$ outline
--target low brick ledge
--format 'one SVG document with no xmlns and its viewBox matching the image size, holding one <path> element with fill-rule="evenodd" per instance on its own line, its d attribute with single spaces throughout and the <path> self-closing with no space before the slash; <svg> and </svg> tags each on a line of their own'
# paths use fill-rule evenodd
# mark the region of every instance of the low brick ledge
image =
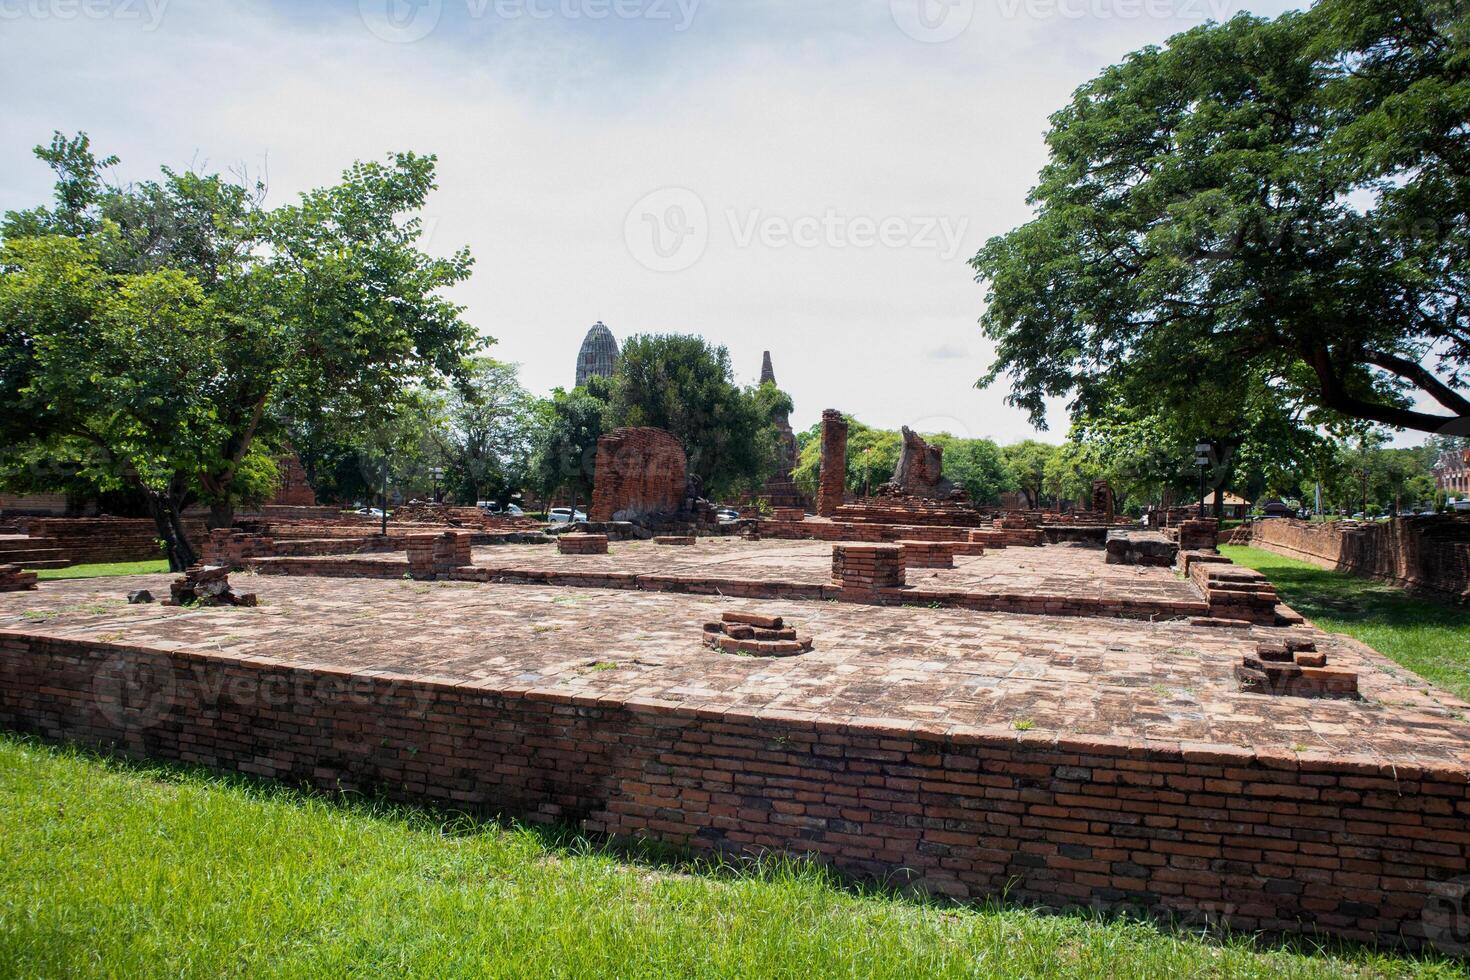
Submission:
<svg viewBox="0 0 1470 980">
<path fill-rule="evenodd" d="M 1022 902 L 1209 915 L 1237 929 L 1275 933 L 1312 933 L 1418 949 L 1428 888 L 1463 872 L 1470 854 L 1470 759 L 1403 761 L 1181 741 L 1088 736 L 863 717 L 830 718 L 805 712 L 637 697 L 617 698 L 552 689 L 208 653 L 160 643 L 159 649 L 0 630 L 0 725 L 53 738 L 341 790 L 369 790 L 411 802 L 437 802 L 544 822 L 569 822 L 591 833 L 650 838 L 699 851 L 806 854 L 856 876 L 884 878 L 964 900 L 1003 893 Z M 201 706 L 193 715 L 169 707 L 140 725 L 98 706 L 104 671 L 121 665 L 171 679 L 171 703 Z M 311 684 L 349 684 L 366 702 L 298 701 Z M 252 702 L 240 690 L 276 691 L 280 697 Z"/>
<path fill-rule="evenodd" d="M 448 576 L 454 580 L 515 585 L 543 585 L 772 599 L 839 601 L 871 605 L 933 605 L 984 612 L 1155 620 L 1197 617 L 1208 615 L 1210 606 L 1205 601 L 1118 599 L 1001 592 L 992 593 L 926 589 L 912 586 L 876 589 L 848 588 L 828 583 L 749 579 L 692 578 L 628 572 L 537 569 L 475 565 L 458 568 Z M 251 560 L 249 566 L 261 574 L 400 579 L 409 573 L 409 562 L 369 558 L 333 557 L 286 557 Z"/>
</svg>

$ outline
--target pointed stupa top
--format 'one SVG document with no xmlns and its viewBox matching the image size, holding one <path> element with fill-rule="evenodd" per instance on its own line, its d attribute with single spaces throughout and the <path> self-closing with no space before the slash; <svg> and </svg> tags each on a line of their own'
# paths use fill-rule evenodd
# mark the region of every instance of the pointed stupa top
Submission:
<svg viewBox="0 0 1470 980">
<path fill-rule="evenodd" d="M 766 350 L 763 354 L 763 360 L 760 381 L 761 384 L 770 383 L 775 385 L 775 379 L 770 352 Z"/>
<path fill-rule="evenodd" d="M 576 371 L 576 386 L 583 386 L 590 377 L 611 377 L 614 372 L 619 354 L 618 344 L 610 330 L 599 320 L 589 330 L 582 344 L 577 358 Z"/>
</svg>

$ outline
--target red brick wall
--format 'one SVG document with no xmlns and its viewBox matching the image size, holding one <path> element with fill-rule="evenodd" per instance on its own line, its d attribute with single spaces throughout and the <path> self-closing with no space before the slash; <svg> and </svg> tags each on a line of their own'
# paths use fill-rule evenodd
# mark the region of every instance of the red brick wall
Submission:
<svg viewBox="0 0 1470 980">
<path fill-rule="evenodd" d="M 62 557 L 74 563 L 92 563 L 146 561 L 165 557 L 158 544 L 158 533 L 153 520 L 116 518 L 34 518 L 22 522 L 27 534 L 38 540 L 37 547 L 62 548 Z M 184 520 L 185 532 L 196 547 L 203 543 L 207 533 L 203 522 L 198 520 Z"/>
<path fill-rule="evenodd" d="M 657 428 L 638 427 L 615 430 L 599 438 L 596 456 L 593 498 L 589 518 L 593 522 L 611 521 L 617 515 L 643 516 L 648 514 L 671 513 L 681 509 L 686 487 L 686 456 L 678 441 L 670 434 Z"/>
<path fill-rule="evenodd" d="M 1326 567 L 1389 581 L 1462 602 L 1470 600 L 1470 517 L 1438 516 L 1365 523 L 1337 521 L 1314 524 L 1293 519 L 1256 520 L 1251 526 L 1249 544 Z"/>
<path fill-rule="evenodd" d="M 754 717 L 694 715 L 665 702 L 636 699 L 617 705 L 593 695 L 483 690 L 188 654 L 165 654 L 0 633 L 0 726 L 150 756 L 340 790 L 363 791 L 661 841 L 702 851 L 805 853 L 847 872 L 964 898 L 1006 893 L 1012 900 L 1179 913 L 1270 933 L 1316 929 L 1348 939 L 1419 945 L 1423 910 L 1432 885 L 1464 873 L 1470 858 L 1470 785 L 1463 767 L 1392 766 L 1362 756 L 1331 760 L 1285 751 L 1051 735 L 957 728 L 942 733 L 899 724 L 820 722 L 771 710 Z"/>
<path fill-rule="evenodd" d="M 820 455 L 816 512 L 822 516 L 832 516 L 844 502 L 846 479 L 846 453 L 848 437 L 848 423 L 838 410 L 829 409 L 822 412 Z"/>
</svg>

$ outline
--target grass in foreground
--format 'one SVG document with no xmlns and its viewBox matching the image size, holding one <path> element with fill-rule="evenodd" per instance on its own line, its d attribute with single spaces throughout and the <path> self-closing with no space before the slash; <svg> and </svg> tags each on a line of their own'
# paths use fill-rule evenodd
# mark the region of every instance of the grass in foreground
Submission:
<svg viewBox="0 0 1470 980">
<path fill-rule="evenodd" d="M 166 766 L 141 767 L 0 734 L 0 973 L 8 975 L 300 975 L 816 976 L 1465 976 L 1453 962 L 1402 958 L 1365 951 L 1256 950 L 1239 940 L 1221 943 L 1170 933 L 1147 924 L 942 906 L 844 890 L 813 868 L 793 864 L 748 871 L 659 866 L 613 857 L 578 839 L 366 803 L 343 804 L 281 788 Z"/>
<path fill-rule="evenodd" d="M 1259 570 L 1273 582 L 1284 602 L 1325 630 L 1350 635 L 1462 699 L 1470 699 L 1470 612 L 1445 603 L 1418 598 L 1391 584 L 1319 568 L 1306 562 L 1249 547 L 1225 546 L 1219 550 L 1236 563 Z"/>
<path fill-rule="evenodd" d="M 169 571 L 168 562 L 164 558 L 150 561 L 88 564 L 79 564 L 57 569 L 41 569 L 37 570 L 38 580 L 56 580 L 164 573 Z"/>
</svg>

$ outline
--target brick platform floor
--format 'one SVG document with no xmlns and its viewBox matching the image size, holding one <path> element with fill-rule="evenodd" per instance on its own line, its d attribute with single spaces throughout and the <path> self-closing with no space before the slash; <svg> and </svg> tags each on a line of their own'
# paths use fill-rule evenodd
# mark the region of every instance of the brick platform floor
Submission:
<svg viewBox="0 0 1470 980">
<path fill-rule="evenodd" d="M 1028 606 L 1047 604 L 1049 611 L 1086 615 L 1109 614 L 1099 606 L 1132 606 L 1138 618 L 1169 618 L 1205 614 L 1204 600 L 1197 587 L 1171 569 L 1107 565 L 1100 549 L 1062 545 L 1038 548 L 998 550 L 981 556 L 956 555 L 953 569 L 916 568 L 908 570 L 907 583 L 919 603 L 942 593 L 948 598 L 971 595 L 993 598 L 999 611 L 1039 611 Z M 484 578 L 543 580 L 566 575 L 556 584 L 612 585 L 613 578 L 631 589 L 639 576 L 657 576 L 659 583 L 644 583 L 644 588 L 683 591 L 680 583 L 764 583 L 782 585 L 807 597 L 831 589 L 832 542 L 777 540 L 751 542 L 736 538 L 702 538 L 697 549 L 676 552 L 649 542 L 612 542 L 606 555 L 558 555 L 555 550 L 540 545 L 505 545 L 474 548 L 474 563 Z M 340 573 L 356 568 L 377 573 L 365 577 L 394 578 L 407 571 L 402 552 L 330 557 L 326 562 Z M 323 561 L 311 558 L 279 558 L 261 562 L 261 566 L 321 575 Z"/>
<path fill-rule="evenodd" d="M 750 601 L 644 592 L 445 582 L 237 575 L 232 584 L 261 598 L 258 609 L 186 609 L 125 603 L 125 593 L 139 587 L 167 595 L 168 575 L 46 582 L 35 592 L 0 595 L 0 642 L 8 632 L 164 651 L 391 674 L 504 692 L 549 691 L 611 699 L 656 699 L 676 708 L 750 715 L 773 709 L 850 725 L 872 720 L 990 728 L 1015 736 L 1015 724 L 1029 722 L 1028 739 L 1104 737 L 1151 741 L 1157 749 L 1195 743 L 1376 758 L 1399 766 L 1429 759 L 1470 765 L 1470 708 L 1357 642 L 1308 629 L 1221 630 L 1167 623 L 862 606 L 821 602 Z M 1309 634 L 1334 663 L 1360 671 L 1362 703 L 1271 698 L 1239 693 L 1233 671 L 1258 640 Z M 701 644 L 701 624 L 731 610 L 773 612 L 815 639 L 815 651 L 780 662 L 718 655 Z"/>
</svg>

